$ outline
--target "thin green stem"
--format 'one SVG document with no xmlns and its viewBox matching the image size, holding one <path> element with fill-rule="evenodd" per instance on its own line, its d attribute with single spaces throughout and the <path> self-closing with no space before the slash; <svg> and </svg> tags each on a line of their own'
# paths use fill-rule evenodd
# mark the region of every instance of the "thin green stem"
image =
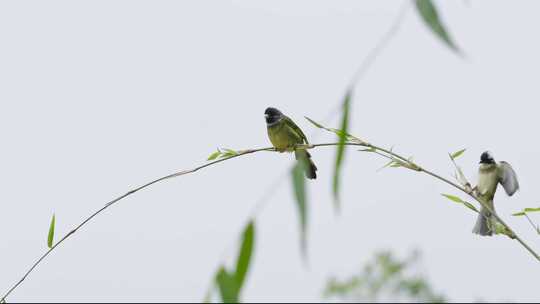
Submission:
<svg viewBox="0 0 540 304">
<path fill-rule="evenodd" d="M 127 193 L 116 198 L 109 202 L 103 207 L 96 211 L 63 237 L 40 257 L 25 273 L 20 280 L 15 283 L 0 299 L 0 303 L 6 301 L 6 298 L 18 287 L 22 284 L 29 275 L 48 255 L 85 225 L 98 215 L 113 205 L 127 197 L 154 184 L 173 178 L 189 174 L 194 173 L 200 170 L 231 159 L 237 158 L 245 155 L 265 151 L 275 152 L 276 150 L 272 147 L 252 149 L 239 151 L 234 155 L 212 161 L 188 170 L 179 171 L 154 180 L 127 192 Z M 535 257 L 540 262 L 540 256 L 530 247 L 486 204 L 476 196 L 472 191 L 468 191 L 459 185 L 441 176 L 423 168 L 406 158 L 390 150 L 364 142 L 356 138 L 354 142 L 347 142 L 343 144 L 346 146 L 360 146 L 377 150 L 400 160 L 411 165 L 410 169 L 420 172 L 423 172 L 466 193 L 480 203 L 485 208 L 492 213 L 497 220 L 513 235 L 515 239 Z M 337 146 L 341 143 L 323 143 L 319 144 L 300 145 L 296 148 L 314 149 L 312 148 L 331 146 Z"/>
</svg>

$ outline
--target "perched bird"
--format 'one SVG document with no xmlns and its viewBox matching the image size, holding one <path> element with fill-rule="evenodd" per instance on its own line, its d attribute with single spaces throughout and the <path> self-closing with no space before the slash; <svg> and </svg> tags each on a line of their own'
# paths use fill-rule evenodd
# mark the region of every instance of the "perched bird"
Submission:
<svg viewBox="0 0 540 304">
<path fill-rule="evenodd" d="M 516 174 L 510 165 L 505 161 L 496 162 L 490 152 L 486 151 L 481 156 L 478 183 L 475 189 L 477 196 L 490 207 L 493 212 L 495 212 L 493 200 L 499 183 L 502 185 L 506 193 L 511 196 L 519 189 L 519 185 Z M 491 236 L 495 231 L 496 220 L 490 212 L 486 208 L 482 207 L 476 223 L 473 229 L 473 233 L 485 236 Z"/>
<path fill-rule="evenodd" d="M 306 161 L 305 174 L 308 179 L 316 179 L 316 174 L 317 168 L 311 159 L 309 152 L 304 149 L 296 149 L 294 146 L 304 144 L 310 144 L 302 131 L 291 119 L 275 108 L 270 107 L 265 110 L 265 116 L 269 138 L 274 148 L 280 152 L 295 152 L 295 158 L 299 161 Z"/>
</svg>

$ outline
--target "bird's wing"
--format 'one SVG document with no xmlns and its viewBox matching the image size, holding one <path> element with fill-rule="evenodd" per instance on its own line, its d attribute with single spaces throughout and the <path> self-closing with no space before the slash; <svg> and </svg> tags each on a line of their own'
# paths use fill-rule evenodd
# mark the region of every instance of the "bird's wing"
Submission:
<svg viewBox="0 0 540 304">
<path fill-rule="evenodd" d="M 519 189 L 519 185 L 516 173 L 515 172 L 509 163 L 502 161 L 499 163 L 498 174 L 499 178 L 499 182 L 503 187 L 508 195 L 511 196 Z"/>
<path fill-rule="evenodd" d="M 309 144 L 307 138 L 303 132 L 289 117 L 285 116 L 284 119 L 285 119 L 285 123 L 306 143 L 304 144 Z"/>
</svg>

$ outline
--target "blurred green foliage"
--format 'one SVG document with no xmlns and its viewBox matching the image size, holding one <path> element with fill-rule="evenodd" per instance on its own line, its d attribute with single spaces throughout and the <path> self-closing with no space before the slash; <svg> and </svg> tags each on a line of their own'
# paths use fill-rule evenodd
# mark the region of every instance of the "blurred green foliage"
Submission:
<svg viewBox="0 0 540 304">
<path fill-rule="evenodd" d="M 434 292 L 426 278 L 416 269 L 420 256 L 419 252 L 415 251 L 408 257 L 404 259 L 398 259 L 389 251 L 383 251 L 375 254 L 371 261 L 365 265 L 360 273 L 349 278 L 341 280 L 332 277 L 327 283 L 324 293 L 324 297 L 328 300 L 335 300 L 341 302 L 425 302 L 442 303 L 447 302 L 446 297 L 439 293 Z"/>
</svg>

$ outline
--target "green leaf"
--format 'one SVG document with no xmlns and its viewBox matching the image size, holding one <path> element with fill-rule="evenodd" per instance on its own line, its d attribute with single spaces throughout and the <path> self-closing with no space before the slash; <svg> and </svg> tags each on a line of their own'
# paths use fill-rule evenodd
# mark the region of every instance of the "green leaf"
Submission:
<svg viewBox="0 0 540 304">
<path fill-rule="evenodd" d="M 306 119 L 311 123 L 318 128 L 321 128 L 326 129 L 325 127 L 318 123 L 306 116 L 304 116 L 305 118 Z"/>
<path fill-rule="evenodd" d="M 344 157 L 345 145 L 344 145 L 347 140 L 349 121 L 350 103 L 352 96 L 352 90 L 349 90 L 346 95 L 343 104 L 343 110 L 342 117 L 341 126 L 339 134 L 339 144 L 337 148 L 334 172 L 333 181 L 333 191 L 335 206 L 336 210 L 339 210 L 339 199 L 340 181 L 340 177 L 341 169 Z"/>
<path fill-rule="evenodd" d="M 462 150 L 455 152 L 449 156 L 453 159 L 451 160 L 454 160 L 463 154 L 466 150 L 467 149 L 462 149 Z"/>
<path fill-rule="evenodd" d="M 468 202 L 463 200 L 460 198 L 456 196 L 447 194 L 440 194 L 443 196 L 454 202 L 462 204 L 469 209 L 478 213 L 478 211 L 475 206 Z"/>
<path fill-rule="evenodd" d="M 221 152 L 219 151 L 215 151 L 217 152 L 212 153 L 208 158 L 207 160 L 209 161 L 214 160 L 219 156 L 221 155 Z"/>
<path fill-rule="evenodd" d="M 55 216 L 54 213 L 50 224 L 48 235 L 47 244 L 49 248 L 52 248 L 54 242 L 55 224 Z"/>
<path fill-rule="evenodd" d="M 447 198 L 452 201 L 459 203 L 464 203 L 464 201 L 460 198 L 456 196 L 447 194 L 440 194 L 443 196 Z"/>
<path fill-rule="evenodd" d="M 534 212 L 540 212 L 540 208 L 524 208 L 526 209 L 522 209 L 524 210 L 516 213 L 511 214 L 514 216 L 523 216 L 527 214 L 525 213 Z"/>
<path fill-rule="evenodd" d="M 232 155 L 237 155 L 238 153 L 237 151 L 229 149 L 224 148 L 223 150 L 225 151 L 225 154 Z"/>
<path fill-rule="evenodd" d="M 305 179 L 304 174 L 305 170 L 306 162 L 302 161 L 298 161 L 296 165 L 293 167 L 292 174 L 293 188 L 299 214 L 301 237 L 301 250 L 305 257 L 306 254 L 307 246 L 307 236 L 306 238 L 307 230 L 307 200 L 305 188 Z"/>
<path fill-rule="evenodd" d="M 222 302 L 227 303 L 238 303 L 240 298 L 240 293 L 243 286 L 252 256 L 255 236 L 255 229 L 254 222 L 250 221 L 246 227 L 242 235 L 242 242 L 236 264 L 236 268 L 234 273 L 231 273 L 226 270 L 224 266 L 220 267 L 216 275 L 215 280 L 219 288 Z M 205 297 L 205 302 L 211 298 L 211 289 Z"/>
<path fill-rule="evenodd" d="M 464 201 L 463 204 L 468 208 L 478 213 L 478 211 L 475 206 L 468 202 Z"/>
<path fill-rule="evenodd" d="M 453 50 L 458 53 L 460 53 L 459 48 L 455 44 L 448 33 L 439 17 L 437 9 L 431 0 L 415 0 L 416 6 L 418 12 L 428 27 L 443 41 Z"/>
<path fill-rule="evenodd" d="M 239 289 L 238 293 L 240 293 L 242 287 L 248 270 L 253 250 L 254 244 L 255 232 L 254 223 L 255 222 L 251 221 L 246 228 L 243 233 L 243 238 L 241 247 L 239 255 L 237 260 L 236 273 L 235 275 L 237 283 Z"/>
<path fill-rule="evenodd" d="M 216 282 L 219 288 L 220 293 L 221 297 L 223 303 L 239 303 L 238 293 L 239 289 L 234 275 L 229 274 L 223 266 L 219 270 L 216 276 Z"/>
</svg>

